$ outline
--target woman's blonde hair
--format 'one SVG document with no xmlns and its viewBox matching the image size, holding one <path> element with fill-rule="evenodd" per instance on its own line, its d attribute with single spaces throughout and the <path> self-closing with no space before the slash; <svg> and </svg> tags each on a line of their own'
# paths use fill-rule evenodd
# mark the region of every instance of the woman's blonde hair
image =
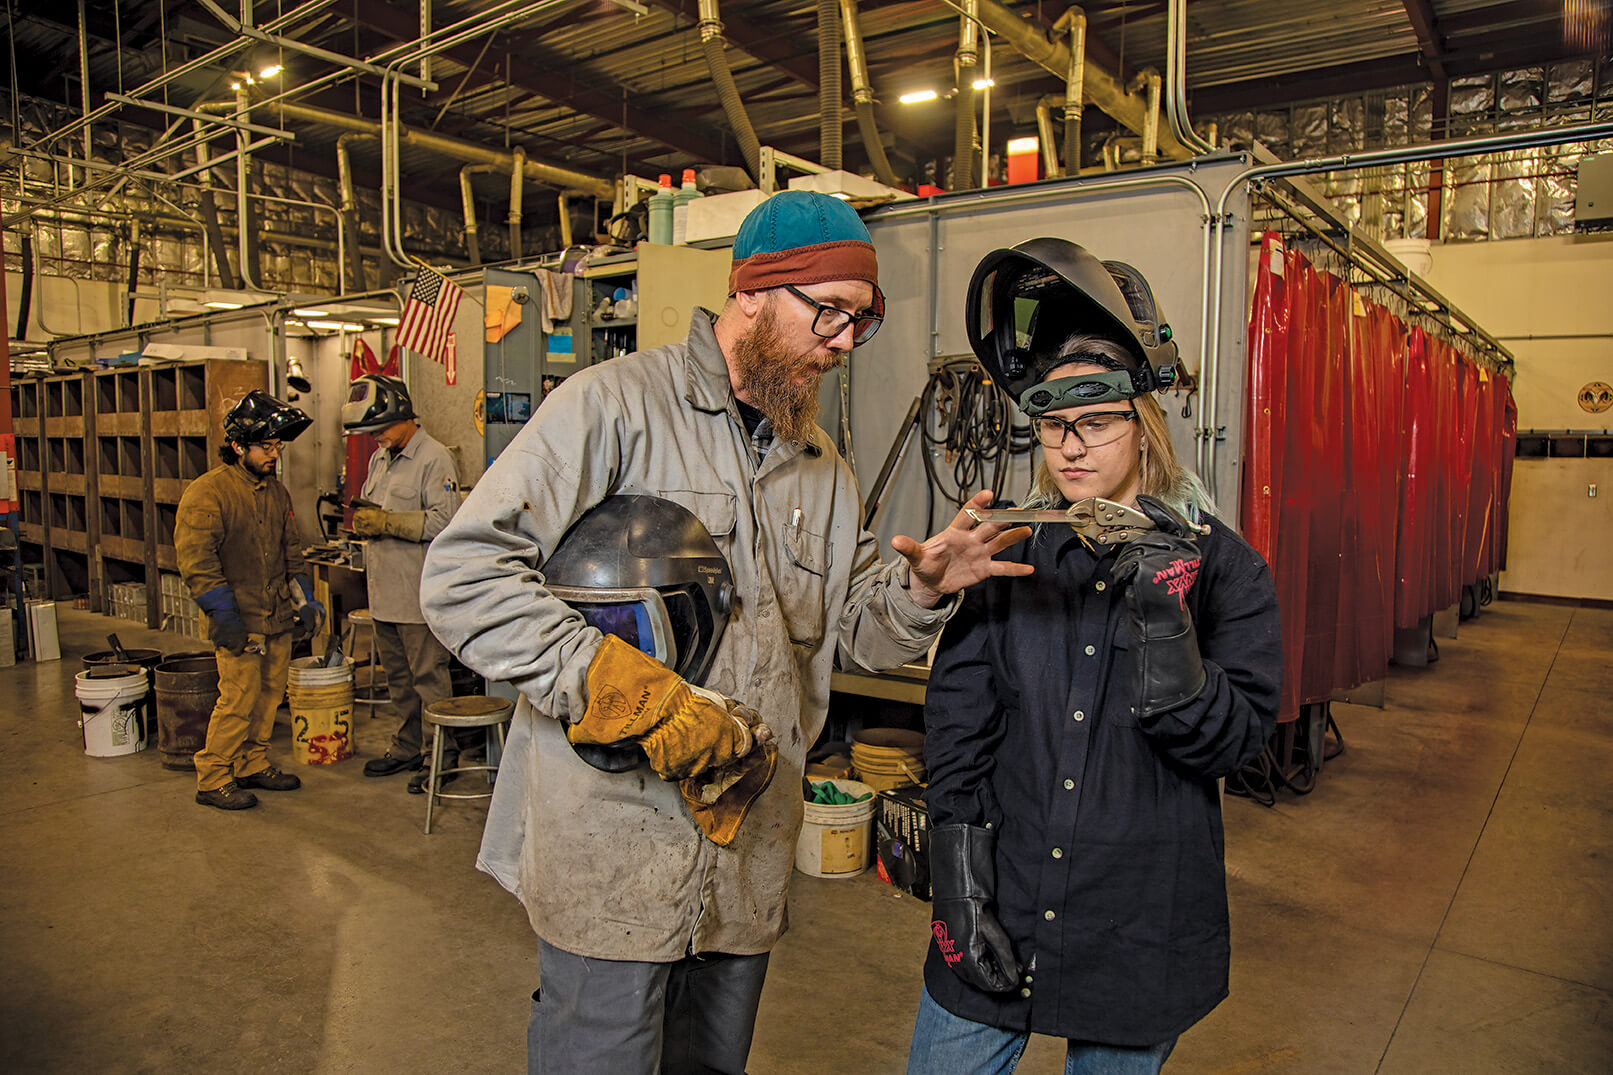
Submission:
<svg viewBox="0 0 1613 1075">
<path fill-rule="evenodd" d="M 1212 499 L 1198 477 L 1181 465 L 1174 450 L 1163 409 L 1155 395 L 1149 392 L 1132 399 L 1142 436 L 1140 493 L 1161 501 L 1169 507 L 1190 518 L 1214 511 Z M 1107 337 L 1090 334 L 1076 334 L 1066 339 L 1048 370 L 1064 365 L 1081 363 L 1122 370 L 1133 368 L 1136 360 L 1122 345 Z M 1046 463 L 1046 455 L 1038 451 L 1033 464 L 1031 491 L 1026 503 L 1027 508 L 1045 508 L 1063 505 L 1065 501 Z"/>
</svg>

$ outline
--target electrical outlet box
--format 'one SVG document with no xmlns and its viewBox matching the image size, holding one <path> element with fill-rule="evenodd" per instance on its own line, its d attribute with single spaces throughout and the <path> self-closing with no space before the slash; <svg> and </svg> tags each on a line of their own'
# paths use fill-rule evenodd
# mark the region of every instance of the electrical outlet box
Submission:
<svg viewBox="0 0 1613 1075">
<path fill-rule="evenodd" d="M 1593 232 L 1613 230 L 1613 152 L 1582 158 L 1578 164 L 1575 219 L 1575 230 L 1579 232 Z"/>
</svg>

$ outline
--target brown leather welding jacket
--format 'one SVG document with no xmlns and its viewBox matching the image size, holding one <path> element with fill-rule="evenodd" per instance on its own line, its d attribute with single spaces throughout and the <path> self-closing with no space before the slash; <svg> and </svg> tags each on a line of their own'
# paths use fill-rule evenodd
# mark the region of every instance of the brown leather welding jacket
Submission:
<svg viewBox="0 0 1613 1075">
<path fill-rule="evenodd" d="M 176 514 L 175 543 L 179 572 L 194 599 L 225 584 L 231 588 L 247 631 L 271 635 L 290 630 L 294 621 L 293 577 L 308 572 L 289 494 L 277 478 L 257 479 L 238 464 L 221 464 L 195 480 L 184 491 Z"/>
</svg>

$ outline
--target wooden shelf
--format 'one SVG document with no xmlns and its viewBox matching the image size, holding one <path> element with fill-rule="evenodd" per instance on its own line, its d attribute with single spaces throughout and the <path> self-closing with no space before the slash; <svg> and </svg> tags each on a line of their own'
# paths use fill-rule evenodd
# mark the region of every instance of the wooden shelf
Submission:
<svg viewBox="0 0 1613 1075">
<path fill-rule="evenodd" d="M 51 595 L 58 600 L 89 593 L 92 609 L 101 610 L 114 582 L 141 582 L 147 587 L 147 626 L 160 626 L 161 572 L 178 569 L 172 541 L 178 503 L 186 486 L 216 463 L 223 436 L 221 422 L 226 403 L 268 383 L 264 362 L 208 359 L 159 367 L 125 367 L 23 380 L 10 386 L 16 438 L 21 539 L 41 549 Z"/>
</svg>

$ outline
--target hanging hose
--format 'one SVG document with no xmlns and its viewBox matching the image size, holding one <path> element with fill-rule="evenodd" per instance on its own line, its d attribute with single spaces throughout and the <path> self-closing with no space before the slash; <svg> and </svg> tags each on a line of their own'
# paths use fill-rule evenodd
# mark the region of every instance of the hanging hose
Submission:
<svg viewBox="0 0 1613 1075">
<path fill-rule="evenodd" d="M 988 381 L 978 364 L 971 362 L 948 366 L 931 373 L 921 396 L 923 458 L 930 490 L 957 507 L 982 488 L 989 486 L 1000 504 L 1012 456 L 1028 454 L 1035 443 L 1028 426 L 1014 424 L 1015 409 L 1003 393 Z M 937 463 L 938 450 L 951 464 L 951 473 L 944 473 Z"/>
<path fill-rule="evenodd" d="M 716 0 L 700 0 L 700 19 L 699 30 L 703 52 L 707 62 L 708 69 L 748 170 L 755 181 L 760 182 L 760 144 L 746 112 L 726 59 L 722 25 L 718 17 Z"/>
<path fill-rule="evenodd" d="M 838 170 L 842 165 L 842 134 L 843 130 L 841 72 L 841 32 L 839 0 L 817 0 L 819 99 L 820 164 L 829 169 Z"/>
<path fill-rule="evenodd" d="M 874 96 L 866 65 L 856 0 L 840 0 L 848 70 L 851 79 L 854 110 L 863 146 L 875 176 L 881 183 L 894 187 L 898 182 L 886 154 L 876 125 L 874 111 Z"/>
<path fill-rule="evenodd" d="M 21 233 L 21 269 L 22 273 L 21 286 L 18 302 L 17 320 L 13 339 L 20 341 L 27 339 L 27 330 L 31 312 L 31 306 L 34 283 L 33 233 L 31 228 Z"/>
<path fill-rule="evenodd" d="M 955 130 L 952 190 L 972 190 L 976 185 L 973 165 L 975 157 L 974 77 L 977 55 L 978 28 L 972 17 L 972 4 L 965 4 L 966 14 L 960 16 L 959 46 L 955 58 L 956 87 L 955 100 Z"/>
</svg>

